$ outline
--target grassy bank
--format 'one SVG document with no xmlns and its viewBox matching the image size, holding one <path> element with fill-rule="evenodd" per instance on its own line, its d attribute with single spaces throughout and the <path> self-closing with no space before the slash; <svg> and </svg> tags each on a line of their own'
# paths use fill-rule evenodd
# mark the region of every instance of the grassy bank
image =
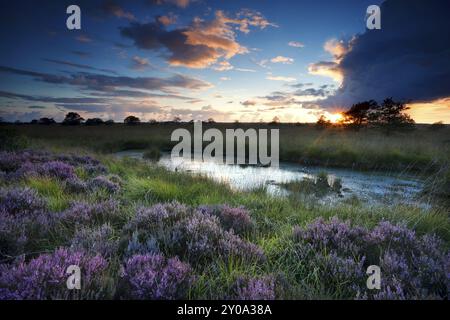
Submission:
<svg viewBox="0 0 450 320">
<path fill-rule="evenodd" d="M 349 130 L 341 128 L 331 128 L 319 130 L 312 125 L 303 125 L 283 124 L 277 125 L 255 124 L 204 124 L 204 130 L 210 127 L 220 128 L 223 132 L 226 128 L 257 128 L 280 129 L 280 159 L 310 165 L 351 168 L 367 170 L 417 171 L 435 171 L 450 162 L 450 126 L 437 130 L 430 130 L 429 126 L 423 125 L 418 125 L 416 130 L 404 132 L 393 132 L 388 136 L 381 130 L 374 128 L 363 129 L 359 131 Z M 10 125 L 2 127 L 12 128 L 27 138 L 33 146 L 64 148 L 68 146 L 84 148 L 97 152 L 109 153 L 123 150 L 156 148 L 162 150 L 170 150 L 173 144 L 170 140 L 171 132 L 177 128 L 185 128 L 192 130 L 192 124 L 142 124 L 134 126 L 127 126 L 120 124 L 105 126 L 74 126 Z"/>
</svg>

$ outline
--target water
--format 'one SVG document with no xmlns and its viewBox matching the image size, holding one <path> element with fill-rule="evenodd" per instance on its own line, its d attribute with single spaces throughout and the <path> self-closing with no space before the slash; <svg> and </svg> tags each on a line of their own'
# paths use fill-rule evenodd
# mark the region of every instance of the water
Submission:
<svg viewBox="0 0 450 320">
<path fill-rule="evenodd" d="M 318 167 L 306 167 L 298 164 L 281 162 L 278 168 L 254 166 L 226 165 L 212 160 L 204 161 L 190 161 L 182 158 L 171 159 L 170 154 L 163 154 L 158 163 L 172 171 L 182 171 L 205 176 L 219 182 L 223 182 L 229 185 L 234 190 L 250 190 L 265 186 L 268 193 L 278 196 L 285 196 L 290 193 L 279 184 L 310 178 L 314 178 L 319 172 L 324 171 L 328 174 L 330 182 L 337 178 L 341 178 L 342 190 L 341 194 L 333 193 L 319 199 L 320 202 L 333 205 L 337 202 L 356 197 L 369 205 L 387 205 L 408 204 L 428 208 L 429 204 L 421 201 L 419 195 L 423 188 L 423 182 L 413 176 L 375 172 L 364 172 L 347 169 L 341 169 Z M 123 151 L 115 155 L 142 159 L 143 151 Z"/>
</svg>

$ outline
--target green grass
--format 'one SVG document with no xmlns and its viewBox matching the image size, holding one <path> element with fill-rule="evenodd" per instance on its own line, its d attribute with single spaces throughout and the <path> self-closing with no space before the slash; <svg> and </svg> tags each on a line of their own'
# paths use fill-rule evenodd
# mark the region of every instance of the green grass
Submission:
<svg viewBox="0 0 450 320">
<path fill-rule="evenodd" d="M 217 123 L 213 124 L 203 124 L 203 130 L 213 127 L 223 131 L 228 128 L 280 129 L 280 160 L 291 161 L 309 165 L 322 165 L 336 167 L 356 168 L 366 170 L 419 171 L 438 170 L 442 165 L 450 162 L 450 126 L 446 126 L 440 130 L 430 130 L 428 125 L 417 125 L 415 130 L 405 132 L 399 131 L 386 136 L 381 129 L 367 128 L 357 131 L 340 128 L 331 128 L 319 130 L 312 125 L 303 125 L 285 124 L 273 125 L 249 123 L 231 124 Z M 118 124 L 107 126 L 65 126 L 57 125 L 51 126 L 29 125 L 2 125 L 2 131 L 14 129 L 22 137 L 26 137 L 30 142 L 30 146 L 63 150 L 68 147 L 86 149 L 96 152 L 110 153 L 125 150 L 134 149 L 151 150 L 152 157 L 159 151 L 169 151 L 175 143 L 170 141 L 171 132 L 178 128 L 185 128 L 192 131 L 193 124 L 182 124 L 144 124 L 133 126 Z"/>
</svg>

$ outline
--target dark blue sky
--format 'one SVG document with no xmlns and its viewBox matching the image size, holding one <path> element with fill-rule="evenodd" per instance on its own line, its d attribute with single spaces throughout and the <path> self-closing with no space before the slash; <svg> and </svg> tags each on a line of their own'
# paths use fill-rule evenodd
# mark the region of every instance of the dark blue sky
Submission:
<svg viewBox="0 0 450 320">
<path fill-rule="evenodd" d="M 388 1 L 382 7 L 382 30 L 366 30 L 365 14 L 367 7 L 372 4 L 380 5 L 382 1 L 349 0 L 345 1 L 216 1 L 210 0 L 62 1 L 18 1 L 1 4 L 0 99 L 0 116 L 9 120 L 22 120 L 50 116 L 61 119 L 67 111 L 76 111 L 87 117 L 97 116 L 119 120 L 131 113 L 146 119 L 165 119 L 181 116 L 184 120 L 214 117 L 218 120 L 269 120 L 275 115 L 286 121 L 314 121 L 321 112 L 335 118 L 331 113 L 360 99 L 380 99 L 387 94 L 427 105 L 417 116 L 423 116 L 423 110 L 428 111 L 425 121 L 430 118 L 430 110 L 445 120 L 449 117 L 448 91 L 411 81 L 415 77 L 432 81 L 436 78 L 448 81 L 449 65 L 444 62 L 450 49 L 447 41 L 440 37 L 446 34 L 448 26 L 440 15 L 449 4 L 437 0 L 427 12 L 417 0 L 407 7 L 397 0 Z M 401 28 L 394 22 L 408 11 L 423 12 L 422 22 L 434 21 L 436 25 L 424 30 L 412 30 L 408 26 Z M 74 31 L 66 28 L 66 7 L 71 4 L 79 4 L 82 14 L 82 29 Z M 392 82 L 380 64 L 378 50 L 382 51 L 391 48 L 383 57 L 383 64 L 391 64 L 405 83 L 404 88 Z M 435 39 L 429 41 L 427 49 L 410 42 L 417 38 L 421 43 L 431 33 Z M 441 72 L 437 76 L 431 57 L 439 60 Z M 416 88 L 413 93 L 405 89 L 407 84 Z M 371 96 L 373 82 L 379 87 Z M 371 69 L 371 61 L 375 61 L 372 74 L 366 75 Z M 404 43 L 397 47 L 391 38 Z M 382 47 L 373 47 L 374 41 Z"/>
</svg>

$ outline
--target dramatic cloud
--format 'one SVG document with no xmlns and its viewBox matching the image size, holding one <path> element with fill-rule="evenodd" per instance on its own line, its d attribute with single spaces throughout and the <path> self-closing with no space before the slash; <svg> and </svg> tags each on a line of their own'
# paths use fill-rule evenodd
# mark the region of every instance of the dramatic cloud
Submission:
<svg viewBox="0 0 450 320">
<path fill-rule="evenodd" d="M 147 77 L 106 76 L 108 75 L 88 73 L 76 73 L 68 75 L 57 75 L 30 71 L 19 69 L 0 66 L 0 72 L 8 73 L 33 77 L 36 80 L 48 83 L 70 85 L 80 87 L 86 90 L 111 91 L 120 88 L 129 88 L 147 90 L 158 90 L 172 93 L 172 88 L 192 89 L 196 90 L 210 88 L 210 84 L 201 80 L 193 78 L 188 76 L 177 74 L 167 78 Z"/>
<path fill-rule="evenodd" d="M 247 48 L 239 44 L 236 40 L 235 26 L 241 31 L 247 33 L 249 30 L 249 26 L 254 26 L 262 29 L 272 24 L 267 21 L 257 12 L 246 11 L 240 14 L 235 18 L 229 18 L 221 11 L 217 11 L 213 20 L 205 21 L 196 17 L 189 27 L 171 30 L 167 30 L 162 22 L 157 19 L 153 22 L 143 24 L 137 23 L 133 23 L 127 27 L 121 28 L 121 34 L 125 37 L 132 39 L 138 48 L 150 50 L 158 50 L 165 49 L 168 53 L 167 60 L 170 65 L 175 66 L 183 66 L 191 68 L 204 68 L 212 65 L 222 58 L 227 60 L 238 54 L 243 54 L 248 52 Z"/>
<path fill-rule="evenodd" d="M 181 8 L 185 8 L 190 4 L 191 0 L 149 0 L 150 2 L 150 3 L 158 5 L 163 5 L 165 4 L 174 5 Z"/>
<path fill-rule="evenodd" d="M 219 62 L 214 66 L 213 67 L 214 70 L 219 71 L 228 71 L 233 69 L 234 68 L 228 61 L 224 60 L 224 61 Z"/>
<path fill-rule="evenodd" d="M 381 30 L 367 30 L 346 43 L 342 42 L 327 43 L 326 49 L 333 54 L 334 60 L 327 65 L 321 63 L 310 66 L 311 73 L 334 75 L 339 74 L 343 75 L 343 82 L 335 95 L 324 101 L 323 106 L 338 107 L 347 106 L 358 101 L 370 99 L 382 100 L 387 97 L 416 102 L 431 101 L 450 96 L 450 52 L 448 44 L 450 37 L 450 20 L 448 16 L 450 6 L 448 1 L 431 1 L 411 0 L 406 4 L 400 0 L 388 0 L 381 5 L 382 19 Z"/>
<path fill-rule="evenodd" d="M 126 11 L 114 1 L 112 0 L 108 0 L 104 2 L 103 6 L 103 10 L 109 14 L 113 15 L 116 17 L 120 18 L 124 18 L 131 21 L 136 20 L 135 16 L 131 13 Z"/>
<path fill-rule="evenodd" d="M 169 14 L 169 15 L 158 16 L 156 19 L 158 22 L 165 26 L 168 26 L 172 24 L 176 23 L 177 19 L 177 17 L 173 15 Z"/>
<path fill-rule="evenodd" d="M 86 70 L 97 71 L 113 74 L 117 75 L 117 72 L 113 71 L 114 70 L 98 68 L 91 66 L 82 64 L 72 63 L 74 62 L 60 60 L 54 59 L 42 59 L 45 61 L 57 64 L 73 67 Z"/>
<path fill-rule="evenodd" d="M 131 68 L 135 70 L 140 71 L 144 70 L 151 65 L 150 64 L 148 60 L 148 59 L 137 56 L 134 56 L 132 59 L 132 63 Z"/>
<path fill-rule="evenodd" d="M 297 48 L 303 48 L 304 46 L 304 44 L 300 42 L 296 41 L 290 41 L 288 44 L 289 46 Z"/>
<path fill-rule="evenodd" d="M 276 57 L 271 59 L 271 62 L 274 63 L 291 64 L 294 62 L 294 59 L 287 57 L 282 56 L 278 56 Z"/>
</svg>

